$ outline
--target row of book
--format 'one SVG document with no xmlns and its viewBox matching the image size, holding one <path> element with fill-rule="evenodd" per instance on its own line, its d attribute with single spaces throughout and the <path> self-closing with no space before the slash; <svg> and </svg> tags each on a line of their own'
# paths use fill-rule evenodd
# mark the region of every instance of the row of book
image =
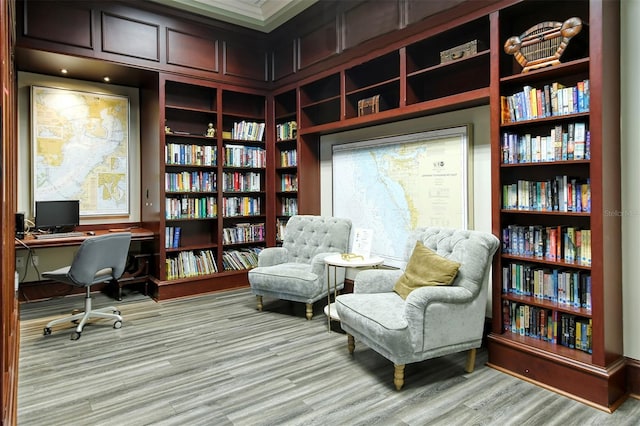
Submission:
<svg viewBox="0 0 640 426">
<path fill-rule="evenodd" d="M 552 128 L 549 135 L 519 134 L 504 132 L 502 136 L 502 164 L 511 164 L 578 160 L 591 159 L 590 133 L 587 129 L 586 124 L 581 122 L 567 124 L 566 129 L 561 125 L 557 125 Z"/>
<path fill-rule="evenodd" d="M 504 254 L 523 257 L 528 257 L 585 266 L 591 266 L 592 259 L 591 254 L 591 231 L 587 229 L 581 229 L 571 226 L 551 226 L 547 227 L 535 225 L 510 225 L 502 230 L 502 249 Z"/>
<path fill-rule="evenodd" d="M 257 141 L 262 141 L 264 133 L 265 127 L 265 122 L 250 122 L 244 120 L 239 122 L 234 122 L 232 127 L 231 134 L 232 139 L 236 140 Z"/>
<path fill-rule="evenodd" d="M 223 200 L 222 213 L 224 217 L 249 216 L 261 215 L 261 199 L 257 197 L 252 197 L 244 196 L 242 197 L 224 197 Z"/>
<path fill-rule="evenodd" d="M 289 121 L 287 122 L 276 125 L 276 138 L 278 141 L 295 139 L 297 135 L 297 121 Z"/>
<path fill-rule="evenodd" d="M 186 144 L 167 143 L 165 146 L 165 160 L 166 164 L 185 165 L 214 166 L 217 164 L 217 150 L 215 146 Z"/>
<path fill-rule="evenodd" d="M 281 218 L 282 219 L 277 219 L 276 224 L 276 241 L 280 242 L 283 240 L 285 231 L 286 230 L 286 226 L 288 222 L 288 218 L 285 219 Z"/>
<path fill-rule="evenodd" d="M 211 196 L 203 197 L 189 197 L 184 196 L 180 197 L 166 197 L 165 215 L 166 219 L 194 219 L 213 218 L 217 217 L 217 202 L 216 197 Z"/>
<path fill-rule="evenodd" d="M 297 152 L 296 148 L 291 150 L 284 150 L 280 152 L 280 166 L 283 167 L 296 167 L 297 165 Z"/>
<path fill-rule="evenodd" d="M 288 191 L 297 191 L 298 189 L 298 182 L 297 175 L 295 174 L 283 174 L 281 178 L 281 191 L 287 192 Z"/>
<path fill-rule="evenodd" d="M 223 172 L 223 191 L 228 192 L 259 192 L 261 189 L 261 173 L 255 172 Z"/>
<path fill-rule="evenodd" d="M 589 353 L 592 353 L 592 319 L 581 317 L 571 314 L 552 311 L 547 309 L 504 300 L 503 305 L 503 330 L 525 336 Z"/>
<path fill-rule="evenodd" d="M 261 247 L 253 247 L 249 248 L 245 248 L 237 250 L 230 250 L 224 251 L 222 256 L 223 264 L 225 270 L 237 270 L 252 269 L 258 265 L 258 256 L 262 249 Z"/>
<path fill-rule="evenodd" d="M 215 192 L 217 185 L 216 186 L 217 177 L 215 172 L 194 171 L 194 172 L 183 171 L 179 173 L 165 173 L 165 190 L 171 192 Z"/>
<path fill-rule="evenodd" d="M 521 90 L 509 96 L 501 96 L 502 120 L 503 124 L 534 119 L 586 112 L 590 109 L 590 86 L 589 79 L 577 82 L 575 86 L 566 86 L 558 82 L 547 84 L 540 88 L 525 85 Z"/>
<path fill-rule="evenodd" d="M 237 244 L 251 242 L 261 242 L 265 240 L 265 230 L 264 223 L 245 223 L 241 224 L 236 224 L 236 227 L 223 228 L 223 244 Z"/>
<path fill-rule="evenodd" d="M 166 226 L 165 229 L 165 248 L 169 249 L 170 248 L 180 248 L 181 231 L 181 227 L 175 226 Z"/>
<path fill-rule="evenodd" d="M 588 272 L 576 270 L 566 270 L 555 268 L 544 268 L 537 265 L 522 263 L 512 263 L 502 267 L 502 292 L 533 297 L 538 299 L 547 300 L 562 305 L 588 309 L 592 309 L 591 286 L 591 277 Z"/>
<path fill-rule="evenodd" d="M 214 253 L 210 250 L 202 250 L 198 251 L 184 251 L 177 253 L 177 256 L 166 258 L 166 267 L 167 279 L 170 280 L 195 277 L 212 274 L 217 272 L 217 266 Z"/>
<path fill-rule="evenodd" d="M 224 166 L 229 167 L 245 167 L 262 168 L 266 167 L 266 152 L 263 148 L 237 145 L 226 145 L 224 148 Z"/>
<path fill-rule="evenodd" d="M 590 179 L 581 180 L 563 175 L 544 181 L 535 181 L 519 180 L 515 183 L 503 185 L 502 204 L 503 209 L 538 211 L 585 212 L 591 212 L 591 196 Z"/>
<path fill-rule="evenodd" d="M 281 215 L 286 216 L 292 216 L 298 214 L 298 200 L 295 198 L 283 197 L 281 201 L 282 203 Z"/>
</svg>

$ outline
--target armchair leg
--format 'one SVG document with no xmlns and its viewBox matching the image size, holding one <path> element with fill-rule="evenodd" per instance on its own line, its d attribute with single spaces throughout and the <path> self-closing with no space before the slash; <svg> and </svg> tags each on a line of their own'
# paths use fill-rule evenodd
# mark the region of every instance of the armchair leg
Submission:
<svg viewBox="0 0 640 426">
<path fill-rule="evenodd" d="M 260 295 L 256 296 L 257 304 L 257 309 L 258 311 L 262 311 L 263 307 L 263 300 L 262 296 L 258 296 Z"/>
<path fill-rule="evenodd" d="M 349 334 L 347 334 L 347 338 L 348 340 L 347 344 L 349 353 L 352 354 L 354 353 L 355 347 L 355 340 L 353 336 Z"/>
<path fill-rule="evenodd" d="M 466 361 L 465 371 L 468 373 L 472 373 L 474 370 L 476 354 L 476 349 L 474 348 L 470 350 L 469 351 L 467 357 L 467 363 Z"/>
<path fill-rule="evenodd" d="M 307 320 L 311 320 L 313 316 L 313 304 L 311 303 L 306 303 L 306 318 Z"/>
<path fill-rule="evenodd" d="M 404 384 L 404 373 L 405 365 L 395 365 L 394 363 L 394 383 L 396 390 L 400 391 Z"/>
</svg>

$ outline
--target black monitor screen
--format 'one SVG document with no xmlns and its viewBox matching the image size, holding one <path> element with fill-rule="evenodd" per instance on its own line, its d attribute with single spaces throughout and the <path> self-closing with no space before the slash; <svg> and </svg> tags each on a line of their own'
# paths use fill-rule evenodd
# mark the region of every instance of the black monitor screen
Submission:
<svg viewBox="0 0 640 426">
<path fill-rule="evenodd" d="M 56 201 L 35 201 L 35 227 L 39 230 L 54 232 L 65 232 L 72 229 L 79 224 L 79 200 L 60 200 Z"/>
</svg>

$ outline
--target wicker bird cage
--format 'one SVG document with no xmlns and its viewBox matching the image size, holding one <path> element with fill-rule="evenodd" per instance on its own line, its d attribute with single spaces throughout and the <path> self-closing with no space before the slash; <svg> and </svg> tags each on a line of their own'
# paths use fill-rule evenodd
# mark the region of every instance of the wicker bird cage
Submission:
<svg viewBox="0 0 640 426">
<path fill-rule="evenodd" d="M 505 42 L 504 49 L 507 54 L 512 54 L 520 65 L 523 67 L 522 73 L 535 69 L 548 66 L 556 65 L 560 63 L 560 58 L 567 46 L 571 38 L 578 34 L 582 28 L 582 22 L 580 18 L 572 17 L 563 22 L 559 22 L 549 21 L 540 23 L 530 28 L 519 36 L 515 36 L 511 37 Z"/>
</svg>

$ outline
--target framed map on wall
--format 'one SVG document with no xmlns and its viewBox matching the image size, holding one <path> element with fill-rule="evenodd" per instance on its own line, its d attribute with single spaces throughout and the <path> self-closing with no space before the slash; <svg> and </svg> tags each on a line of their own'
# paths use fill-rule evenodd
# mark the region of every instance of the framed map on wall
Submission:
<svg viewBox="0 0 640 426">
<path fill-rule="evenodd" d="M 351 218 L 353 228 L 372 228 L 371 254 L 383 257 L 387 266 L 404 267 L 406 244 L 411 231 L 419 227 L 436 226 L 464 229 L 468 228 L 470 160 L 469 153 L 471 125 L 332 145 L 333 216 Z"/>
<path fill-rule="evenodd" d="M 129 99 L 123 96 L 70 90 L 50 87 L 31 86 L 32 191 L 34 200 L 80 200 L 80 216 L 129 215 Z"/>
</svg>

